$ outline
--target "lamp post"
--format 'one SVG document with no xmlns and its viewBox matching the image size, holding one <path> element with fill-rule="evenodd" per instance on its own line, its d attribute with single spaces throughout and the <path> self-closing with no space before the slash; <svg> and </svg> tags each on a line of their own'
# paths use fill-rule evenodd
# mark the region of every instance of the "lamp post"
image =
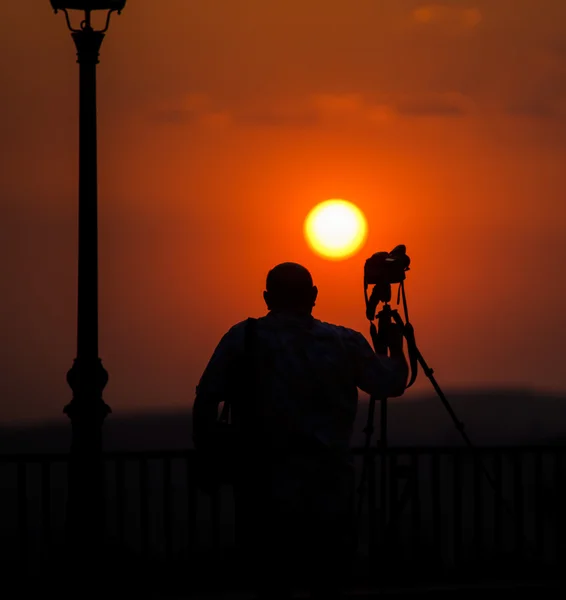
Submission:
<svg viewBox="0 0 566 600">
<path fill-rule="evenodd" d="M 101 429 L 110 408 L 103 400 L 102 393 L 109 377 L 98 355 L 98 235 L 97 212 L 97 140 L 96 73 L 100 48 L 114 12 L 120 14 L 127 0 L 50 0 L 55 13 L 63 12 L 76 47 L 79 67 L 79 188 L 78 211 L 78 284 L 77 313 L 77 353 L 72 366 L 67 375 L 67 381 L 73 393 L 71 402 L 63 409 L 72 422 L 72 439 L 69 463 L 67 518 L 67 531 L 72 552 L 77 553 L 86 544 L 92 551 L 101 539 L 103 520 L 103 477 Z M 94 29 L 91 18 L 94 11 L 102 11 L 107 14 L 104 29 Z M 73 26 L 71 15 L 80 10 L 84 16 L 78 28 Z"/>
</svg>

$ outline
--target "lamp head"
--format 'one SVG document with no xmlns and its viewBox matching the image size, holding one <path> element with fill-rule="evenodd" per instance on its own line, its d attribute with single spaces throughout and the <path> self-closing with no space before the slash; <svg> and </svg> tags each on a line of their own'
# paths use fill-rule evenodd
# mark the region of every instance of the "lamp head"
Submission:
<svg viewBox="0 0 566 600">
<path fill-rule="evenodd" d="M 80 10 L 84 11 L 107 10 L 121 12 L 126 4 L 126 0 L 50 0 L 52 6 L 55 12 L 59 10 Z"/>
</svg>

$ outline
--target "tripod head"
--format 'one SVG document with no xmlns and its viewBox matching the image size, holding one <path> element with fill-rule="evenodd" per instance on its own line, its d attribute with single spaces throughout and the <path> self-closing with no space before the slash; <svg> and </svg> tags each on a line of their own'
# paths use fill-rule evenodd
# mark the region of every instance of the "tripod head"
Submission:
<svg viewBox="0 0 566 600">
<path fill-rule="evenodd" d="M 386 304 L 391 301 L 391 285 L 398 283 L 402 285 L 406 277 L 405 272 L 409 270 L 410 258 L 406 253 L 406 249 L 405 245 L 398 245 L 390 252 L 380 252 L 376 253 L 366 260 L 364 267 L 364 291 L 366 302 L 366 317 L 371 321 L 374 319 L 378 304 L 382 302 Z M 367 290 L 369 285 L 374 285 L 373 289 L 368 299 Z"/>
<path fill-rule="evenodd" d="M 377 328 L 372 319 L 370 326 L 370 334 L 373 343 L 374 349 L 377 354 L 386 355 L 388 351 L 388 346 L 389 330 L 393 320 L 393 315 L 398 312 L 391 309 L 390 303 L 386 302 L 383 307 L 375 317 L 377 320 Z"/>
<path fill-rule="evenodd" d="M 364 292 L 366 307 L 366 316 L 370 323 L 370 334 L 375 352 L 382 355 L 387 355 L 391 329 L 393 322 L 399 327 L 406 340 L 411 370 L 411 377 L 407 387 L 412 386 L 416 379 L 418 367 L 418 361 L 414 336 L 414 331 L 409 321 L 408 309 L 404 284 L 406 273 L 409 269 L 410 259 L 406 252 L 406 245 L 398 245 L 390 252 L 380 252 L 376 253 L 366 260 L 364 267 Z M 405 324 L 397 310 L 392 309 L 390 305 L 393 284 L 399 284 L 397 299 L 398 305 L 402 299 L 405 318 Z M 377 308 L 380 302 L 384 302 L 382 309 L 376 314 Z M 368 285 L 374 286 L 368 298 Z M 377 318 L 377 326 L 373 321 Z"/>
</svg>

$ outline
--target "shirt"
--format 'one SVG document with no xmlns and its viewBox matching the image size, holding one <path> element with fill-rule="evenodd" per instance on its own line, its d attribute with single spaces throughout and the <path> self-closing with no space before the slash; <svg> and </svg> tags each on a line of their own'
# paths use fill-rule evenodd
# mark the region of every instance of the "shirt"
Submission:
<svg viewBox="0 0 566 600">
<path fill-rule="evenodd" d="M 273 445 L 285 447 L 290 439 L 302 439 L 340 453 L 348 452 L 357 409 L 358 388 L 371 395 L 385 397 L 398 395 L 406 381 L 406 372 L 401 365 L 385 356 L 377 356 L 363 334 L 351 329 L 320 321 L 309 315 L 300 316 L 272 311 L 257 320 L 256 335 L 256 360 L 253 366 L 255 377 L 257 406 L 264 435 Z M 197 387 L 197 401 L 217 403 L 238 394 L 236 388 L 242 385 L 242 373 L 245 369 L 245 320 L 234 326 L 223 336 L 205 370 Z"/>
</svg>

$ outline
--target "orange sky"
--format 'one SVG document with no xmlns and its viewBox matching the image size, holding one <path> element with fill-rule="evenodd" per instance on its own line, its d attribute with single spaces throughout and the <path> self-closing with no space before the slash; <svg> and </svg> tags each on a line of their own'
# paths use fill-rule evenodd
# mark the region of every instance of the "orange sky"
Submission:
<svg viewBox="0 0 566 600">
<path fill-rule="evenodd" d="M 433 3 L 397 0 L 211 0 L 207 2 L 130 0 L 122 16 L 115 19 L 103 46 L 99 76 L 100 259 L 100 353 L 111 377 L 104 396 L 115 412 L 190 405 L 199 376 L 222 333 L 236 321 L 264 312 L 261 295 L 266 271 L 279 261 L 296 260 L 310 268 L 321 291 L 315 316 L 366 331 L 362 290 L 362 263 L 371 253 L 405 243 L 413 262 L 406 288 L 418 343 L 443 387 L 495 384 L 566 390 L 562 337 L 566 334 L 564 263 L 566 256 L 566 3 L 562 0 L 488 0 Z M 4 33 L 0 41 L 0 130 L 2 134 L 0 257 L 3 280 L 0 347 L 2 363 L 0 420 L 58 417 L 71 395 L 64 378 L 75 354 L 78 76 L 74 48 L 61 15 L 53 16 L 48 1 L 38 3 L 13 3 L 3 8 Z M 368 217 L 369 237 L 363 252 L 342 263 L 327 262 L 311 253 L 302 236 L 303 219 L 318 201 L 338 196 L 356 203 Z M 430 387 L 423 375 L 418 390 Z"/>
</svg>

